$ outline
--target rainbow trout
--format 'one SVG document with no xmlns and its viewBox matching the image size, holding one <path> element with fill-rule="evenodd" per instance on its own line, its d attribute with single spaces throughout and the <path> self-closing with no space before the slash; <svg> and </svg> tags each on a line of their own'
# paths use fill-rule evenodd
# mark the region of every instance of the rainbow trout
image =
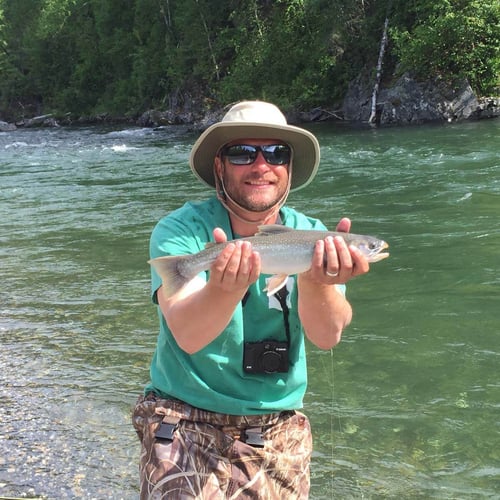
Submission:
<svg viewBox="0 0 500 500">
<path fill-rule="evenodd" d="M 253 250 L 259 252 L 261 259 L 261 267 L 262 273 L 272 275 L 266 288 L 267 294 L 271 295 L 284 286 L 289 276 L 307 271 L 311 265 L 314 247 L 316 242 L 329 236 L 341 236 L 347 244 L 356 246 L 371 263 L 379 261 L 390 255 L 381 251 L 389 247 L 385 241 L 369 236 L 350 233 L 315 230 L 297 230 L 281 225 L 265 225 L 259 227 L 259 231 L 254 236 L 242 239 L 251 243 Z M 160 276 L 167 296 L 171 296 L 202 271 L 207 271 L 221 251 L 228 243 L 208 243 L 205 249 L 195 254 L 176 256 L 164 256 L 147 261 L 153 266 Z"/>
</svg>

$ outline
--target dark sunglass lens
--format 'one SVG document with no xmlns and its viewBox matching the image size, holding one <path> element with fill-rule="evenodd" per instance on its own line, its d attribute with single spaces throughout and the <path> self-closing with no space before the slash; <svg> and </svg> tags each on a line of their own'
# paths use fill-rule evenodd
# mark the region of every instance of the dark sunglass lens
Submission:
<svg viewBox="0 0 500 500">
<path fill-rule="evenodd" d="M 224 156 L 228 158 L 231 164 L 238 165 L 248 165 L 254 162 L 256 158 L 257 154 L 257 150 L 255 147 L 247 145 L 234 145 L 227 147 L 224 151 Z"/>
<path fill-rule="evenodd" d="M 268 146 L 263 146 L 262 149 L 265 160 L 270 164 L 275 165 L 282 165 L 290 163 L 291 152 L 289 147 L 285 145 L 270 145 Z"/>
</svg>

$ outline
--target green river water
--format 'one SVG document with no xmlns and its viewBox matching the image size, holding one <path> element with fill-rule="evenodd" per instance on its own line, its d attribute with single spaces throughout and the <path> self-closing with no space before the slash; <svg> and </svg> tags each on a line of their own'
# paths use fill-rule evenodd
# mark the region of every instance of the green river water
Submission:
<svg viewBox="0 0 500 500">
<path fill-rule="evenodd" d="M 332 229 L 342 215 L 353 219 L 353 232 L 378 235 L 390 243 L 391 258 L 373 265 L 369 274 L 350 282 L 347 293 L 356 313 L 340 344 L 333 351 L 320 351 L 309 345 L 309 386 L 304 405 L 313 427 L 315 446 L 312 467 L 311 499 L 500 499 L 500 120 L 438 126 L 357 130 L 327 125 L 310 126 L 322 145 L 322 166 L 314 183 L 289 197 L 289 204 L 323 220 Z M 189 198 L 207 197 L 206 189 L 195 181 L 186 164 L 194 136 L 181 129 L 64 129 L 20 130 L 0 135 L 0 496 L 34 496 L 46 498 L 137 499 L 138 442 L 130 424 L 130 409 L 148 378 L 148 367 L 156 338 L 156 313 L 149 299 L 148 238 L 157 219 Z"/>
</svg>

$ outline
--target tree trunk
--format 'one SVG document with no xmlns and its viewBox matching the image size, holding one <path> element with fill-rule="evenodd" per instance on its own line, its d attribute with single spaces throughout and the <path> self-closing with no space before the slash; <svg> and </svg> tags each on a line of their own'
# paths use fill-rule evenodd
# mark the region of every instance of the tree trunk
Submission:
<svg viewBox="0 0 500 500">
<path fill-rule="evenodd" d="M 371 113 L 369 118 L 368 123 L 372 124 L 376 123 L 377 107 L 377 101 L 380 84 L 381 76 L 382 74 L 383 60 L 388 40 L 388 36 L 387 33 L 388 29 L 389 17 L 387 16 L 385 20 L 383 33 L 381 42 L 380 47 L 378 61 L 376 71 L 376 79 L 372 95 L 371 104 Z"/>
<path fill-rule="evenodd" d="M 209 30 L 206 21 L 205 17 L 200 8 L 200 14 L 201 18 L 205 31 L 207 37 L 207 41 L 211 57 L 216 75 L 216 80 L 219 81 L 220 79 L 220 72 L 219 68 L 214 52 Z M 196 0 L 196 2 L 199 6 L 199 0 Z"/>
</svg>

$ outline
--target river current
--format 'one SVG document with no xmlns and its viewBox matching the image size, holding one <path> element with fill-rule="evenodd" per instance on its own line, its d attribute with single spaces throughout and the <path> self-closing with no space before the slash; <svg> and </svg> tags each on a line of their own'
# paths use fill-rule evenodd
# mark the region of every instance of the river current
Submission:
<svg viewBox="0 0 500 500">
<path fill-rule="evenodd" d="M 353 232 L 377 235 L 390 243 L 391 258 L 372 265 L 370 273 L 349 283 L 347 293 L 355 315 L 340 344 L 329 352 L 309 346 L 309 385 L 304 410 L 312 421 L 315 448 L 311 476 L 311 499 L 500 499 L 500 289 L 499 266 L 500 230 L 500 120 L 433 126 L 357 130 L 322 124 L 309 127 L 320 139 L 322 158 L 320 171 L 312 185 L 289 196 L 289 205 L 319 218 L 332 228 L 343 215 L 353 219 Z M 156 220 L 188 199 L 207 197 L 207 190 L 195 180 L 187 165 L 190 148 L 196 137 L 180 127 L 157 129 L 69 128 L 0 132 L 0 497 L 138 499 L 138 442 L 130 423 L 130 409 L 145 383 L 157 333 L 156 312 L 149 299 L 148 238 Z"/>
</svg>

